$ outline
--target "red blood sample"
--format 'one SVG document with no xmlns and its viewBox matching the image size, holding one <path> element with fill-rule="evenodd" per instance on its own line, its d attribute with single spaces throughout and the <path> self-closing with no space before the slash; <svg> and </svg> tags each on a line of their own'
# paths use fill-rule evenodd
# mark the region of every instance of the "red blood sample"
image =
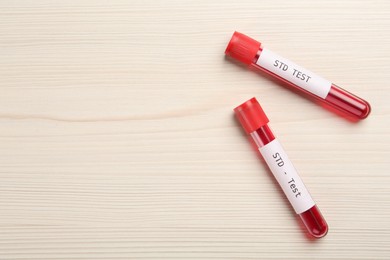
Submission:
<svg viewBox="0 0 390 260">
<path fill-rule="evenodd" d="M 291 204 L 295 211 L 300 217 L 309 234 L 316 238 L 320 238 L 326 235 L 328 231 L 328 227 L 326 222 L 297 173 L 284 150 L 272 132 L 268 125 L 269 121 L 257 100 L 253 98 L 234 109 L 238 119 L 247 133 L 251 136 L 263 157 Z"/>
<path fill-rule="evenodd" d="M 232 37 L 226 49 L 225 54 L 231 57 L 251 66 L 256 69 L 260 70 L 271 76 L 280 80 L 288 86 L 307 94 L 311 98 L 319 100 L 343 113 L 347 117 L 356 120 L 364 119 L 368 116 L 371 110 L 370 106 L 368 102 L 346 91 L 314 73 L 263 47 L 261 43 L 239 32 L 235 32 Z"/>
</svg>

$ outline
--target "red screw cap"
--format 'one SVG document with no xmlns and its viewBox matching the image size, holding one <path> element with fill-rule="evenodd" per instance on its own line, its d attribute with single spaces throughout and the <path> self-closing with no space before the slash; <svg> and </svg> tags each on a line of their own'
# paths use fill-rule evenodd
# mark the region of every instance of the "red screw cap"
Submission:
<svg viewBox="0 0 390 260">
<path fill-rule="evenodd" d="M 268 119 L 260 105 L 256 99 L 257 98 L 252 98 L 234 109 L 236 116 L 247 133 L 249 134 L 255 131 L 269 122 L 269 119 Z"/>
<path fill-rule="evenodd" d="M 243 34 L 235 31 L 225 51 L 225 54 L 248 65 L 252 63 L 254 60 L 261 45 L 261 43 Z"/>
</svg>

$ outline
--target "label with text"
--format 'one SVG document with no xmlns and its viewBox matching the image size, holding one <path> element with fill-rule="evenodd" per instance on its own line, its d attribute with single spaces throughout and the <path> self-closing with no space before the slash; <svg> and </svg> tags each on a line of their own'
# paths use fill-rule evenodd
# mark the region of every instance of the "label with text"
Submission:
<svg viewBox="0 0 390 260">
<path fill-rule="evenodd" d="M 261 53 L 259 58 L 256 63 L 258 65 L 271 72 L 296 85 L 324 99 L 325 99 L 329 92 L 331 87 L 332 83 L 308 70 L 301 67 L 285 58 L 282 57 L 265 48 L 264 48 Z"/>
<path fill-rule="evenodd" d="M 297 214 L 300 214 L 306 211 L 315 205 L 315 202 L 314 202 L 299 176 L 296 170 L 289 159 L 283 148 L 276 138 L 273 141 L 264 146 L 259 149 L 264 159 L 287 197 L 294 209 Z"/>
</svg>

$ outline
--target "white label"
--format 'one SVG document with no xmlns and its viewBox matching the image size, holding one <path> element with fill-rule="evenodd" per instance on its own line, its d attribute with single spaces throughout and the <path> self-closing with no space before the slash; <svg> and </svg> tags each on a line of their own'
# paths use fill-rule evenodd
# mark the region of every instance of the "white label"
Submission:
<svg viewBox="0 0 390 260">
<path fill-rule="evenodd" d="M 314 206 L 315 204 L 308 191 L 304 185 L 298 174 L 278 140 L 274 139 L 273 141 L 262 147 L 259 150 L 270 169 L 293 207 L 296 213 L 299 214 L 304 212 Z"/>
<path fill-rule="evenodd" d="M 301 67 L 294 63 L 280 56 L 265 48 L 264 48 L 261 53 L 259 58 L 256 63 L 258 65 L 273 73 L 294 84 L 324 99 L 325 99 L 329 92 L 331 87 L 331 82 L 321 77 L 306 69 Z"/>
</svg>

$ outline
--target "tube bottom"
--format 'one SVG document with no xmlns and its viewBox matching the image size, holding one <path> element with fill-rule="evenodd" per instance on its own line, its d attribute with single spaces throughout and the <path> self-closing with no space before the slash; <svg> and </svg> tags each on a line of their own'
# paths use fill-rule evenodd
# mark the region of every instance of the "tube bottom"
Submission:
<svg viewBox="0 0 390 260">
<path fill-rule="evenodd" d="M 318 238 L 324 237 L 327 234 L 328 230 L 328 226 L 320 211 L 316 205 L 313 206 L 313 207 L 306 211 L 300 214 L 299 215 L 306 228 L 313 237 Z"/>
<path fill-rule="evenodd" d="M 358 119 L 364 119 L 370 114 L 371 108 L 368 102 L 356 96 L 341 88 L 334 84 L 332 84 L 331 88 L 326 98 L 325 97 L 325 102 L 337 108 L 347 114 Z"/>
</svg>

